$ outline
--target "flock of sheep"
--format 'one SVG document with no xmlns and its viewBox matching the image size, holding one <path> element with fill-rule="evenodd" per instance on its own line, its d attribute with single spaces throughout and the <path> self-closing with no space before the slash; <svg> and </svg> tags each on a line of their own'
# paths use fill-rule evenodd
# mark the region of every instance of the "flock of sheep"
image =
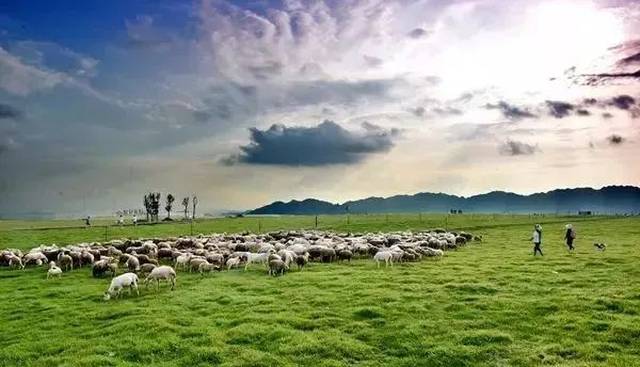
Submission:
<svg viewBox="0 0 640 367">
<path fill-rule="evenodd" d="M 176 283 L 176 270 L 204 273 L 242 267 L 246 270 L 255 263 L 265 266 L 271 276 L 283 275 L 294 266 L 301 270 L 311 261 L 327 262 L 349 261 L 353 258 L 372 258 L 379 268 L 381 262 L 390 267 L 399 262 L 417 261 L 425 257 L 442 257 L 445 251 L 463 246 L 471 241 L 481 241 L 481 237 L 463 232 L 447 232 L 443 228 L 418 233 L 403 232 L 380 234 L 371 233 L 358 235 L 313 231 L 283 231 L 264 234 L 216 234 L 204 236 L 159 239 L 117 240 L 101 243 L 84 243 L 62 247 L 42 245 L 32 249 L 27 253 L 14 249 L 3 250 L 0 254 L 0 265 L 23 269 L 29 265 L 41 266 L 48 264 L 47 277 L 61 277 L 64 271 L 69 271 L 79 267 L 90 266 L 93 278 L 110 274 L 113 279 L 103 298 L 119 297 L 123 289 L 138 292 L 139 275 L 144 275 L 144 285 L 154 281 L 158 289 L 160 281 L 168 281 L 173 291 Z M 126 269 L 123 274 L 116 276 L 120 267 Z"/>
</svg>

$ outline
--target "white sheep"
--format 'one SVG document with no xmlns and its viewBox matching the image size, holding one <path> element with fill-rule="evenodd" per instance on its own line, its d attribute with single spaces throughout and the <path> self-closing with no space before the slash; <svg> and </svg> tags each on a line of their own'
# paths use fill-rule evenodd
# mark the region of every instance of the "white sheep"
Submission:
<svg viewBox="0 0 640 367">
<path fill-rule="evenodd" d="M 145 278 L 144 283 L 148 288 L 148 282 L 155 280 L 157 284 L 157 290 L 159 290 L 159 286 L 160 280 L 165 280 L 171 283 L 171 290 L 174 290 L 176 283 L 176 272 L 171 266 L 159 266 L 153 269 L 149 275 Z"/>
<path fill-rule="evenodd" d="M 249 265 L 253 263 L 260 263 L 267 264 L 267 262 L 269 258 L 270 253 L 268 252 L 266 253 L 249 253 L 246 264 L 244 270 L 246 271 Z"/>
<path fill-rule="evenodd" d="M 380 261 L 384 261 L 386 266 L 390 266 L 389 265 L 393 266 L 393 253 L 390 251 L 378 251 L 374 256 L 373 258 L 376 262 L 378 268 L 380 264 Z"/>
<path fill-rule="evenodd" d="M 62 274 L 62 269 L 57 266 L 56 265 L 54 261 L 53 261 L 49 263 L 49 269 L 47 272 L 47 279 L 48 279 L 53 276 L 56 276 L 60 278 Z"/>
<path fill-rule="evenodd" d="M 237 267 L 240 265 L 241 261 L 242 260 L 238 257 L 231 257 L 233 258 L 229 258 L 226 263 L 227 267 L 228 271 L 229 270 L 233 267 Z"/>
<path fill-rule="evenodd" d="M 191 253 L 187 253 L 178 256 L 175 261 L 175 268 L 177 269 L 188 266 L 189 263 L 191 259 L 192 255 Z"/>
<path fill-rule="evenodd" d="M 139 280 L 137 275 L 134 273 L 125 273 L 112 279 L 110 286 L 104 294 L 104 300 L 108 300 L 112 298 L 112 297 L 117 298 L 119 297 L 123 288 L 129 288 L 129 294 L 131 294 L 131 288 L 135 289 L 137 295 L 139 296 L 138 283 Z"/>
<path fill-rule="evenodd" d="M 37 264 L 37 265 L 41 265 L 44 261 L 46 264 L 48 261 L 47 257 L 41 252 L 32 252 L 25 255 L 22 260 L 22 268 L 24 269 L 28 263 L 33 262 Z"/>
</svg>

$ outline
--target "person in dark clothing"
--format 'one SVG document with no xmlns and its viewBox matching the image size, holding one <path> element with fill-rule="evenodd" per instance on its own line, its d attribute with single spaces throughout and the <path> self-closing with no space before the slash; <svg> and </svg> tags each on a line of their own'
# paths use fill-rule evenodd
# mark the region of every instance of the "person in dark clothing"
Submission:
<svg viewBox="0 0 640 367">
<path fill-rule="evenodd" d="M 532 236 L 531 239 L 534 245 L 534 257 L 539 252 L 541 256 L 543 256 L 542 249 L 541 251 L 542 237 L 542 229 L 540 224 L 536 224 L 534 227 L 534 231 Z"/>
<path fill-rule="evenodd" d="M 565 236 L 564 238 L 569 251 L 571 251 L 575 250 L 573 243 L 575 239 L 576 235 L 576 233 L 574 229 L 570 223 L 565 226 L 566 230 Z"/>
</svg>

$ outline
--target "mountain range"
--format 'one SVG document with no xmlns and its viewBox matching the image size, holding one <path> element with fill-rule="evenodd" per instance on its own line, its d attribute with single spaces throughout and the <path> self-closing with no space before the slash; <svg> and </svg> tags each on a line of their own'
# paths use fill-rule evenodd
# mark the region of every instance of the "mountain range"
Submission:
<svg viewBox="0 0 640 367">
<path fill-rule="evenodd" d="M 446 194 L 425 192 L 412 195 L 398 195 L 385 198 L 374 197 L 337 204 L 315 199 L 293 200 L 287 202 L 277 201 L 245 213 L 255 215 L 278 214 L 303 215 L 324 214 L 371 213 L 451 212 L 449 210 L 460 210 L 464 212 L 487 213 L 572 213 L 576 214 L 580 211 L 589 211 L 603 214 L 626 213 L 640 213 L 640 188 L 633 186 L 607 186 L 600 189 L 582 188 L 559 189 L 547 192 L 524 195 L 500 191 L 466 197 Z"/>
</svg>

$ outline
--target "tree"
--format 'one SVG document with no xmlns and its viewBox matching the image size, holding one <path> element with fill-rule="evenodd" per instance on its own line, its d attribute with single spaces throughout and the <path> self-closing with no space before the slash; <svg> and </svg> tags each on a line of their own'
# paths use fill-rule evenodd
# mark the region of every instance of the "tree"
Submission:
<svg viewBox="0 0 640 367">
<path fill-rule="evenodd" d="M 168 194 L 166 198 L 166 204 L 165 209 L 167 212 L 167 218 L 170 219 L 171 209 L 172 211 L 172 206 L 175 200 L 174 196 L 172 194 Z"/>
<path fill-rule="evenodd" d="M 192 215 L 192 219 L 195 219 L 196 213 L 196 208 L 198 201 L 197 197 L 194 195 L 193 194 L 192 202 L 193 206 Z"/>
<path fill-rule="evenodd" d="M 184 208 L 184 218 L 187 219 L 188 219 L 188 211 L 190 198 L 188 197 L 186 197 L 182 199 L 182 205 Z"/>
<path fill-rule="evenodd" d="M 151 195 L 150 193 L 144 195 L 144 200 L 143 202 L 146 213 L 146 219 L 148 223 L 150 220 L 150 216 L 152 212 L 151 199 Z"/>
<path fill-rule="evenodd" d="M 159 193 L 150 193 L 151 201 L 151 214 L 155 221 L 158 221 L 158 217 L 160 208 L 160 200 L 161 194 Z"/>
</svg>

